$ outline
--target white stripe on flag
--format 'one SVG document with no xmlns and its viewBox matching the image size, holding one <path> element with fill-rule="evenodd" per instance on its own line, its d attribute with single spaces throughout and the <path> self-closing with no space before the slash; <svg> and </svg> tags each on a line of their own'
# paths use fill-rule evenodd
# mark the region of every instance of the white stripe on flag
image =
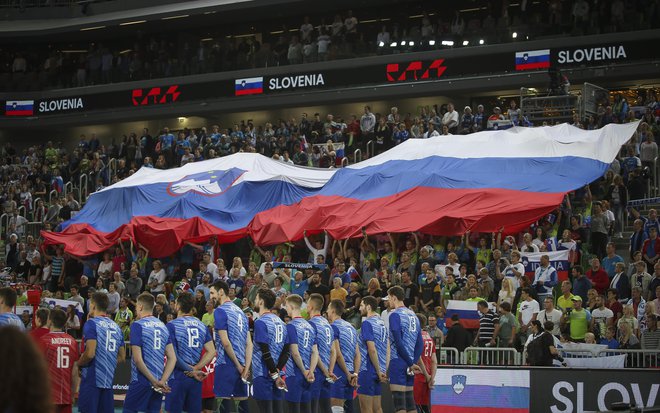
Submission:
<svg viewBox="0 0 660 413">
<path fill-rule="evenodd" d="M 548 49 L 545 49 L 541 50 L 528 51 L 520 52 L 516 52 L 516 57 L 524 57 L 525 54 L 529 56 L 529 57 L 542 56 L 548 55 L 550 54 L 550 50 Z"/>
<path fill-rule="evenodd" d="M 528 370 L 507 370 L 473 369 L 451 369 L 441 368 L 436 371 L 435 385 L 452 385 L 452 376 L 457 375 L 462 375 L 467 376 L 467 380 L 466 387 L 472 385 L 476 385 L 500 387 L 517 387 L 530 388 L 530 378 Z"/>
<path fill-rule="evenodd" d="M 253 77 L 255 78 L 251 78 L 237 79 L 235 80 L 235 84 L 238 85 L 242 84 L 244 82 L 249 84 L 250 83 L 256 83 L 263 82 L 263 77 Z"/>
<path fill-rule="evenodd" d="M 33 105 L 35 101 L 31 100 L 22 100 L 20 101 L 7 101 L 6 105 L 7 104 L 9 106 L 17 105 L 18 106 Z"/>
</svg>

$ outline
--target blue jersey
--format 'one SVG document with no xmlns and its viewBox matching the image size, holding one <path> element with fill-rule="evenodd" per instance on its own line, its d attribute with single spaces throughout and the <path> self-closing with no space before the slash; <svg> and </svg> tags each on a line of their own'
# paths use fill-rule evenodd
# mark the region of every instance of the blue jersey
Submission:
<svg viewBox="0 0 660 413">
<path fill-rule="evenodd" d="M 333 339 L 338 340 L 341 354 L 343 355 L 347 368 L 350 372 L 354 372 L 354 362 L 356 354 L 356 349 L 358 337 L 358 334 L 355 328 L 348 322 L 342 319 L 336 319 L 331 325 L 333 332 Z"/>
<path fill-rule="evenodd" d="M 93 387 L 105 389 L 112 389 L 115 370 L 117 365 L 117 358 L 119 350 L 124 344 L 123 335 L 118 325 L 113 321 L 107 317 L 95 317 L 90 319 L 84 324 L 83 333 L 83 342 L 87 343 L 88 340 L 96 340 L 96 347 L 95 356 L 89 364 L 82 368 L 82 382 L 91 383 Z"/>
<path fill-rule="evenodd" d="M 314 330 L 315 334 L 317 347 L 319 355 L 319 360 L 328 368 L 329 364 L 334 334 L 332 328 L 326 318 L 319 316 L 315 316 L 310 318 L 309 322 Z"/>
<path fill-rule="evenodd" d="M 255 344 L 254 348 L 252 365 L 253 367 L 253 377 L 269 377 L 270 373 L 263 359 L 263 355 L 259 344 L 267 344 L 274 363 L 277 364 L 279 358 L 282 352 L 283 347 L 287 342 L 287 328 L 285 323 L 277 316 L 271 313 L 267 313 L 255 320 L 254 327 L 254 340 Z"/>
<path fill-rule="evenodd" d="M 295 317 L 287 326 L 288 343 L 298 345 L 298 349 L 305 369 L 308 370 L 310 366 L 313 346 L 315 343 L 315 334 L 313 329 L 309 322 L 300 317 Z M 286 365 L 286 371 L 287 377 L 292 377 L 300 373 L 298 368 L 292 357 L 290 357 Z"/>
<path fill-rule="evenodd" d="M 213 340 L 209 329 L 198 318 L 191 316 L 177 317 L 166 325 L 177 357 L 178 364 L 182 363 L 191 367 L 196 365 L 201 359 L 202 351 L 205 344 Z M 173 377 L 180 378 L 186 376 L 179 370 L 175 370 Z"/>
<path fill-rule="evenodd" d="M 164 369 L 165 359 L 165 348 L 170 342 L 170 335 L 165 325 L 157 317 L 149 316 L 133 322 L 130 327 L 130 342 L 131 346 L 139 346 L 141 349 L 143 361 L 150 373 L 158 380 L 162 377 Z M 150 384 L 149 380 L 139 371 L 134 361 L 135 360 L 131 360 L 131 383 L 138 383 L 146 385 Z"/>
<path fill-rule="evenodd" d="M 416 355 L 416 348 L 421 337 L 421 330 L 419 320 L 413 311 L 405 307 L 398 307 L 389 316 L 389 324 L 391 340 L 391 360 L 400 358 L 404 360 L 412 360 L 411 364 L 416 362 L 420 355 Z"/>
<path fill-rule="evenodd" d="M 375 372 L 375 367 L 371 361 L 367 351 L 367 342 L 371 341 L 374 343 L 378 357 L 379 365 L 382 373 L 386 372 L 387 368 L 386 364 L 387 350 L 389 343 L 389 336 L 388 331 L 382 320 L 379 316 L 375 315 L 364 320 L 360 334 L 360 349 L 362 362 L 360 367 L 360 371 L 368 370 Z"/>
<path fill-rule="evenodd" d="M 228 337 L 234 352 L 240 364 L 245 366 L 245 360 L 249 327 L 249 323 L 246 315 L 240 308 L 231 301 L 227 301 L 222 305 L 216 308 L 214 312 L 214 322 L 216 331 L 221 330 L 227 331 Z M 216 365 L 221 366 L 227 364 L 232 364 L 231 360 L 226 354 L 219 334 L 216 334 L 216 340 L 217 360 Z"/>
<path fill-rule="evenodd" d="M 25 332 L 25 326 L 20 317 L 13 313 L 9 312 L 10 313 L 6 313 L 0 314 L 0 326 L 9 325 L 16 327 Z"/>
</svg>

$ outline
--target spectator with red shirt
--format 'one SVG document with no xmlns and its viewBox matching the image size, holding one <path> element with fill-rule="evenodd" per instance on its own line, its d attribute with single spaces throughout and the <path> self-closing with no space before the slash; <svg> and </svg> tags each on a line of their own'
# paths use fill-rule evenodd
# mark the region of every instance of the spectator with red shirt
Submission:
<svg viewBox="0 0 660 413">
<path fill-rule="evenodd" d="M 597 258 L 593 258 L 592 263 L 592 268 L 585 273 L 587 277 L 599 294 L 604 294 L 610 283 L 607 273 L 600 265 L 600 260 Z"/>
<path fill-rule="evenodd" d="M 654 266 L 656 262 L 660 259 L 660 240 L 658 237 L 658 232 L 656 227 L 652 226 L 648 230 L 649 238 L 644 241 L 642 248 L 643 259 L 647 264 L 647 266 Z"/>
<path fill-rule="evenodd" d="M 29 333 L 32 338 L 38 343 L 42 337 L 47 334 L 50 333 L 50 329 L 46 327 L 47 323 L 49 314 L 49 310 L 43 308 L 36 311 L 35 326 Z"/>
</svg>

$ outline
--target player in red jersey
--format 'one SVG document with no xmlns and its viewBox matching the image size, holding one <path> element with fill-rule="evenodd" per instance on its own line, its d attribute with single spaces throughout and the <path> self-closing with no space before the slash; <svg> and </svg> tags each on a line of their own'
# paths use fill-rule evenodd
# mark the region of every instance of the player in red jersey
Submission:
<svg viewBox="0 0 660 413">
<path fill-rule="evenodd" d="M 48 366 L 52 392 L 52 398 L 55 405 L 55 413 L 72 413 L 73 394 L 78 384 L 78 367 L 76 363 L 79 357 L 78 345 L 74 338 L 63 331 L 66 323 L 67 317 L 65 312 L 59 309 L 55 309 L 50 311 L 47 324 L 51 332 L 41 337 L 40 344 L 45 354 Z"/>
<path fill-rule="evenodd" d="M 201 370 L 207 375 L 202 382 L 202 413 L 212 413 L 216 411 L 217 407 L 215 395 L 213 390 L 214 384 L 214 373 L 216 361 L 216 356 L 214 359 Z M 205 351 L 201 354 L 203 355 Z"/>
<path fill-rule="evenodd" d="M 430 396 L 434 383 L 437 366 L 436 350 L 434 341 L 426 330 L 422 330 L 423 347 L 423 351 L 419 361 L 414 380 L 414 399 L 419 411 L 425 413 L 430 413 Z M 427 318 L 422 314 L 417 314 L 420 324 L 423 328 L 427 326 Z"/>
</svg>

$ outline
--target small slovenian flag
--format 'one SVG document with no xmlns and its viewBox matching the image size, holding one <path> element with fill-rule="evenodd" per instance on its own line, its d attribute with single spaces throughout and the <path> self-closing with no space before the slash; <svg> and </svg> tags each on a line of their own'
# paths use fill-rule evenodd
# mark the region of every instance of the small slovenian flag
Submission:
<svg viewBox="0 0 660 413">
<path fill-rule="evenodd" d="M 545 49 L 543 50 L 536 50 L 532 51 L 516 52 L 515 57 L 515 70 L 519 71 L 550 68 L 550 49 Z"/>
<path fill-rule="evenodd" d="M 34 105 L 34 100 L 24 100 L 22 101 L 6 101 L 5 112 L 6 116 L 32 116 L 34 113 L 33 109 Z"/>
<path fill-rule="evenodd" d="M 263 77 L 257 77 L 253 78 L 235 79 L 235 95 L 237 96 L 259 94 L 263 94 Z"/>
</svg>

